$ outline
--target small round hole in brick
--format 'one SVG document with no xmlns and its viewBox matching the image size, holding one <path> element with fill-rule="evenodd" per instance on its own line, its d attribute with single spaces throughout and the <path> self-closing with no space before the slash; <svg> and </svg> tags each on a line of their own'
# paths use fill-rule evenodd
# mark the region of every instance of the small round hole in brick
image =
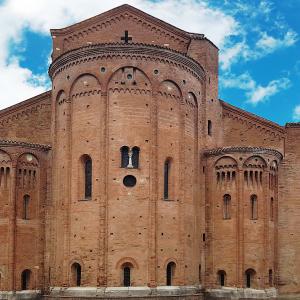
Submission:
<svg viewBox="0 0 300 300">
<path fill-rule="evenodd" d="M 125 176 L 123 180 L 123 184 L 127 187 L 134 187 L 136 184 L 136 179 L 135 177 L 131 175 L 126 175 L 128 176 Z"/>
<path fill-rule="evenodd" d="M 128 74 L 127 77 L 128 80 L 131 80 L 133 78 L 132 74 Z"/>
<path fill-rule="evenodd" d="M 105 67 L 101 67 L 100 71 L 103 73 L 107 72 L 106 71 L 106 68 Z"/>
</svg>

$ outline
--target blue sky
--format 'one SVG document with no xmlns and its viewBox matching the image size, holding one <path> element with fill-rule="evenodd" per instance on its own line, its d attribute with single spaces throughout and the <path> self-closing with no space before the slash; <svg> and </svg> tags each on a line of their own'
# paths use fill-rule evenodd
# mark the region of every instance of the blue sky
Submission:
<svg viewBox="0 0 300 300">
<path fill-rule="evenodd" d="M 300 25 L 299 16 L 300 0 L 251 0 L 158 0 L 154 1 L 142 0 L 128 0 L 127 3 L 132 5 L 187 31 L 203 33 L 220 48 L 220 81 L 219 98 L 232 104 L 283 125 L 287 122 L 300 121 Z M 125 3 L 119 0 L 104 1 L 96 0 L 38 0 L 0 0 L 0 109 L 16 103 L 49 89 L 51 85 L 47 74 L 52 46 L 49 29 L 64 27 Z"/>
</svg>

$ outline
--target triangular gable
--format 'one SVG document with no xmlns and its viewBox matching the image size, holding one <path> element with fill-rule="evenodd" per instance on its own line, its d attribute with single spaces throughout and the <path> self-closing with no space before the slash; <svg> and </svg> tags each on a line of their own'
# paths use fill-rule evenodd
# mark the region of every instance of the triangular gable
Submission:
<svg viewBox="0 0 300 300">
<path fill-rule="evenodd" d="M 51 32 L 53 39 L 53 46 L 54 44 L 53 55 L 54 59 L 65 52 L 74 49 L 84 46 L 101 43 L 124 43 L 125 31 L 128 31 L 129 37 L 133 39 L 129 42 L 157 45 L 170 48 L 181 52 L 186 53 L 191 37 L 195 38 L 195 36 L 165 22 L 153 17 L 148 14 L 129 5 L 126 4 L 86 20 L 62 29 L 52 29 Z M 203 35 L 197 35 L 198 37 L 203 38 Z"/>
</svg>

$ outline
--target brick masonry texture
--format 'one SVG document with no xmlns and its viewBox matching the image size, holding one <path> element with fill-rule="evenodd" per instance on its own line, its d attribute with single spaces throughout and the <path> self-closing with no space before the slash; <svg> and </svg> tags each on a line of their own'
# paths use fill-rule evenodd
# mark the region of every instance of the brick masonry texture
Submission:
<svg viewBox="0 0 300 300">
<path fill-rule="evenodd" d="M 123 269 L 128 265 L 131 269 L 131 286 L 153 288 L 166 285 L 166 268 L 173 261 L 172 286 L 196 286 L 204 289 L 220 289 L 222 278 L 226 287 L 247 288 L 247 276 L 253 289 L 260 290 L 276 288 L 279 294 L 300 294 L 300 207 L 299 203 L 300 159 L 300 124 L 290 123 L 283 127 L 230 105 L 218 99 L 218 49 L 204 35 L 187 33 L 125 4 L 108 12 L 63 29 L 50 30 L 53 40 L 53 61 L 48 71 L 53 84 L 50 91 L 0 111 L 0 290 L 5 291 L 35 289 L 49 295 L 52 287 L 74 287 L 79 283 L 74 264 L 81 265 L 81 287 L 123 287 Z M 121 146 L 140 148 L 138 168 L 121 168 Z M 89 157 L 92 161 L 92 197 L 86 197 L 84 168 Z M 164 167 L 166 160 L 170 162 L 169 173 L 168 198 L 164 197 Z M 126 175 L 135 176 L 137 182 L 134 187 L 126 187 L 122 182 Z M 132 39 L 127 44 L 121 39 L 126 29 Z M 203 296 L 190 295 L 186 299 L 202 299 Z"/>
</svg>

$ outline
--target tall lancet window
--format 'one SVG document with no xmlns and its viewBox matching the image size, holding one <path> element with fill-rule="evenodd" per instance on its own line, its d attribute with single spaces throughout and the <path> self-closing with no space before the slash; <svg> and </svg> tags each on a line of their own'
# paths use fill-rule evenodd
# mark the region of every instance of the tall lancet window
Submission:
<svg viewBox="0 0 300 300">
<path fill-rule="evenodd" d="M 226 219 L 230 219 L 231 217 L 231 196 L 229 194 L 225 194 L 223 197 L 223 218 Z"/>
<path fill-rule="evenodd" d="M 132 167 L 135 168 L 139 168 L 139 156 L 140 148 L 136 146 L 132 148 Z"/>
<path fill-rule="evenodd" d="M 80 162 L 80 170 L 79 179 L 80 197 L 81 199 L 90 200 L 92 196 L 92 160 L 90 156 L 85 154 L 81 157 Z"/>
<path fill-rule="evenodd" d="M 90 157 L 87 157 L 85 161 L 85 198 L 91 198 L 92 194 L 92 161 Z"/>
<path fill-rule="evenodd" d="M 23 218 L 24 220 L 28 220 L 29 218 L 29 212 L 30 196 L 28 195 L 24 195 L 23 200 Z"/>
<path fill-rule="evenodd" d="M 125 146 L 122 146 L 120 150 L 121 152 L 121 168 L 127 168 L 127 167 L 129 163 L 129 147 Z"/>
<path fill-rule="evenodd" d="M 250 210 L 251 215 L 251 219 L 254 220 L 258 219 L 258 203 L 257 196 L 255 195 L 251 195 L 250 200 L 251 212 Z"/>
<path fill-rule="evenodd" d="M 164 198 L 165 200 L 169 199 L 170 195 L 170 174 L 171 164 L 171 160 L 169 158 L 165 160 L 164 167 Z"/>
</svg>

